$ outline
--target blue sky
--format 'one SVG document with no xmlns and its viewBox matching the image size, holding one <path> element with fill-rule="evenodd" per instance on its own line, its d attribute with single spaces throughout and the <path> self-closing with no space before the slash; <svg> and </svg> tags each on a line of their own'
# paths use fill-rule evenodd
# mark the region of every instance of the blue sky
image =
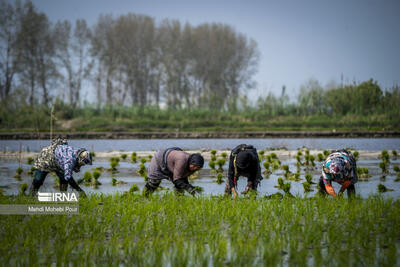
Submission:
<svg viewBox="0 0 400 267">
<path fill-rule="evenodd" d="M 157 23 L 166 18 L 175 19 L 195 25 L 214 22 L 230 24 L 238 31 L 245 34 L 256 41 L 261 55 L 258 72 L 254 77 L 258 87 L 249 95 L 253 100 L 258 96 L 264 96 L 270 91 L 276 94 L 280 93 L 282 85 L 286 85 L 289 95 L 296 95 L 301 85 L 311 78 L 317 79 L 323 86 L 332 81 L 340 82 L 342 74 L 345 82 L 362 81 L 373 78 L 384 88 L 389 88 L 396 84 L 400 84 L 400 24 L 398 18 L 400 14 L 400 1 L 394 0 L 292 0 L 256 1 L 232 0 L 228 1 L 210 0 L 195 1 L 187 0 L 116 0 L 112 1 L 98 0 L 34 0 L 33 2 L 38 9 L 46 13 L 53 22 L 60 20 L 68 20 L 72 22 L 79 18 L 84 18 L 91 25 L 95 23 L 100 14 L 112 14 L 116 16 L 130 12 L 148 15 L 155 18 Z"/>
</svg>

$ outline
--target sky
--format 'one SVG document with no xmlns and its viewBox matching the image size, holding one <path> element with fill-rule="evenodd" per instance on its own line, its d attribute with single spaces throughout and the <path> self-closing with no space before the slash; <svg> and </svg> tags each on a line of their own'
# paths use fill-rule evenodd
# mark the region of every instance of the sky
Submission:
<svg viewBox="0 0 400 267">
<path fill-rule="evenodd" d="M 51 21 L 64 20 L 74 21 L 83 18 L 91 25 L 95 24 L 100 14 L 111 14 L 117 16 L 129 13 L 149 15 L 159 22 L 166 18 L 179 20 L 183 23 L 187 22 L 194 26 L 204 23 L 222 23 L 230 25 L 239 32 L 257 41 L 260 57 L 257 75 L 253 76 L 258 86 L 249 93 L 249 99 L 255 99 L 259 96 L 265 96 L 270 92 L 280 94 L 282 86 L 286 85 L 286 92 L 292 97 L 299 92 L 299 87 L 310 79 L 316 79 L 324 86 L 331 82 L 341 83 L 342 77 L 345 83 L 361 82 L 373 78 L 384 89 L 400 83 L 400 22 L 398 18 L 400 14 L 400 0 L 275 0 L 271 1 L 241 0 L 128 0 L 33 0 L 34 5 L 41 11 L 46 13 Z"/>
</svg>

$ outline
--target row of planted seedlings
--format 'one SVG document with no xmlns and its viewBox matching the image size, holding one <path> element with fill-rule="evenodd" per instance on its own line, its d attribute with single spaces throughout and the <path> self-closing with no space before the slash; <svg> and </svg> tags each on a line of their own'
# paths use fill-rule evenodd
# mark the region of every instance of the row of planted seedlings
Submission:
<svg viewBox="0 0 400 267">
<path fill-rule="evenodd" d="M 381 174 L 380 180 L 382 181 L 386 181 L 386 176 L 390 174 L 390 169 L 391 161 L 389 153 L 387 150 L 383 150 L 380 155 L 381 162 L 379 164 L 379 169 L 380 167 L 382 173 Z M 378 192 L 382 193 L 390 191 L 394 191 L 393 189 L 387 188 L 384 184 L 380 183 L 379 185 L 378 183 Z M 400 180 L 400 169 L 398 165 L 394 165 L 393 167 L 393 171 L 394 171 L 396 175 L 395 182 L 399 182 Z M 396 160 L 398 155 L 396 150 L 392 150 L 392 157 L 395 161 Z"/>
<path fill-rule="evenodd" d="M 94 194 L 80 201 L 80 214 L 73 216 L 52 215 L 28 216 L 1 216 L 2 242 L 0 249 L 0 261 L 6 266 L 31 265 L 125 265 L 152 266 L 344 266 L 395 266 L 399 264 L 400 216 L 400 201 L 376 196 L 365 199 L 356 198 L 351 201 L 344 199 L 329 201 L 323 198 L 298 198 L 284 197 L 280 199 L 241 198 L 235 201 L 219 196 L 196 197 L 177 197 L 173 194 L 153 195 L 145 199 L 139 193 L 107 195 Z M 0 196 L 0 204 L 27 203 L 26 197 L 13 198 Z"/>
<path fill-rule="evenodd" d="M 220 184 L 224 183 L 223 175 L 224 171 L 224 169 L 223 168 L 227 160 L 228 154 L 225 152 L 220 153 L 219 157 L 218 155 L 217 157 L 217 150 L 211 150 L 210 153 L 210 160 L 208 164 L 211 170 L 211 173 L 215 173 L 216 174 L 216 178 L 215 182 L 218 184 Z"/>
</svg>

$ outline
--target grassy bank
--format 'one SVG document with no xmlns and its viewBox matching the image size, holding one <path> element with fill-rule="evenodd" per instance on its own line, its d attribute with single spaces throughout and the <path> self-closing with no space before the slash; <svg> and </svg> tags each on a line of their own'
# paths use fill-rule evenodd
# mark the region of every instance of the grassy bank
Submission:
<svg viewBox="0 0 400 267">
<path fill-rule="evenodd" d="M 123 195 L 94 195 L 85 200 L 80 200 L 80 215 L 39 215 L 32 216 L 0 215 L 1 244 L 0 249 L 0 261 L 6 265 L 14 265 L 71 264 L 76 265 L 97 264 L 151 266 L 227 266 L 241 266 L 310 265 L 319 266 L 323 265 L 346 266 L 362 265 L 389 266 L 399 264 L 400 218 L 400 202 L 379 197 L 352 200 L 342 199 L 311 198 L 307 199 L 288 198 L 271 200 L 242 198 L 236 201 L 221 197 L 206 198 L 178 197 L 172 194 L 167 194 L 146 199 L 137 193 Z M 32 199 L 24 197 L 14 198 L 0 197 L 0 203 L 33 203 Z"/>
<path fill-rule="evenodd" d="M 189 110 L 164 110 L 153 107 L 136 108 L 120 106 L 114 107 L 104 107 L 100 109 L 91 106 L 75 108 L 68 106 L 56 106 L 52 115 L 51 110 L 45 107 L 37 108 L 24 107 L 16 110 L 0 109 L 0 126 L 2 132 L 45 132 L 50 131 L 50 122 L 53 117 L 53 131 L 77 132 L 96 131 L 105 131 L 116 132 L 121 131 L 144 132 L 171 132 L 182 131 L 186 132 L 225 131 L 234 132 L 257 131 L 298 131 L 302 130 L 317 131 L 335 130 L 340 131 L 363 131 L 400 130 L 400 117 L 389 113 L 380 113 L 364 115 L 349 114 L 345 115 L 324 114 L 308 115 L 297 115 L 293 113 L 272 115 L 260 109 L 249 109 L 245 111 L 238 111 L 232 112 L 197 109 Z"/>
</svg>

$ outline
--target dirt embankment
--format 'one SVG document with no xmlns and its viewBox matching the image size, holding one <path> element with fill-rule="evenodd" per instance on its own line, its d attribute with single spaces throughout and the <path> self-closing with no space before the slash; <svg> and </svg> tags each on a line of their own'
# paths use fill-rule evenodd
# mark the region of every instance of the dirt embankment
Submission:
<svg viewBox="0 0 400 267">
<path fill-rule="evenodd" d="M 60 136 L 70 139 L 171 139 L 175 138 L 186 139 L 211 138 L 313 138 L 317 137 L 330 138 L 373 138 L 396 137 L 400 137 L 400 131 L 337 131 L 333 130 L 331 131 L 266 131 L 244 132 L 182 132 L 178 131 L 174 132 L 56 132 L 52 134 L 53 137 Z M 10 132 L 8 133 L 4 132 L 0 134 L 0 140 L 9 140 L 50 139 L 50 133 L 46 132 Z"/>
</svg>

